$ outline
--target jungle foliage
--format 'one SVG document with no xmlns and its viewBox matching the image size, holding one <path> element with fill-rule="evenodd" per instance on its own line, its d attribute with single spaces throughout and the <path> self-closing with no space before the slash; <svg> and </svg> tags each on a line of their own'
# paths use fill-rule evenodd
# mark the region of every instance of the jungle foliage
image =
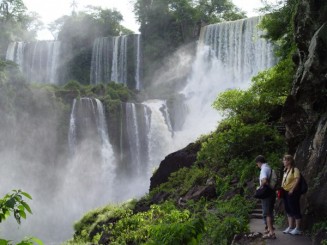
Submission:
<svg viewBox="0 0 327 245">
<path fill-rule="evenodd" d="M 246 187 L 246 183 L 254 179 L 259 173 L 253 159 L 259 154 L 265 154 L 271 165 L 278 167 L 280 163 L 279 158 L 285 151 L 284 137 L 277 129 L 280 113 L 272 117 L 271 112 L 281 107 L 290 89 L 291 78 L 294 71 L 291 60 L 287 59 L 272 68 L 257 75 L 253 80 L 252 86 L 247 91 L 230 90 L 219 95 L 214 103 L 215 108 L 225 113 L 225 118 L 214 133 L 201 137 L 202 147 L 198 154 L 198 159 L 196 164 L 190 168 L 183 168 L 176 172 L 171 174 L 168 181 L 153 190 L 138 202 L 150 206 L 150 210 L 133 213 L 133 209 L 122 212 L 116 212 L 116 217 L 111 216 L 118 207 L 111 207 L 109 212 L 105 207 L 100 214 L 92 215 L 88 214 L 75 225 L 75 237 L 69 243 L 79 242 L 92 242 L 97 243 L 108 237 L 109 244 L 230 244 L 234 234 L 248 231 L 248 213 L 253 208 L 254 202 L 251 198 L 251 193 Z M 208 180 L 213 180 L 216 191 L 217 198 L 209 200 L 203 198 L 197 201 L 192 200 L 182 204 L 176 201 L 187 194 L 194 186 L 205 186 Z M 166 202 L 153 205 L 151 200 L 162 193 L 166 193 Z M 103 217 L 108 217 L 104 222 Z"/>
<path fill-rule="evenodd" d="M 42 26 L 42 22 L 40 21 L 37 13 L 33 12 L 29 13 L 27 9 L 22 0 L 2 0 L 0 3 L 0 28 L 1 32 L 0 37 L 0 58 L 4 57 L 8 46 L 10 42 L 15 41 L 30 41 L 35 39 L 38 30 L 40 30 Z"/>
<path fill-rule="evenodd" d="M 230 244 L 234 234 L 248 231 L 248 213 L 253 208 L 254 202 L 251 198 L 252 194 L 247 188 L 247 183 L 255 180 L 259 172 L 253 160 L 259 154 L 264 154 L 272 166 L 276 168 L 280 166 L 280 158 L 286 150 L 283 133 L 280 120 L 284 102 L 291 89 L 295 68 L 291 58 L 294 47 L 291 36 L 292 28 L 284 28 L 275 34 L 274 28 L 280 25 L 281 17 L 285 26 L 291 26 L 291 17 L 284 8 L 294 10 L 291 0 L 281 7 L 274 9 L 273 13 L 264 18 L 261 26 L 267 30 L 266 37 L 276 44 L 276 49 L 280 58 L 277 64 L 270 69 L 262 72 L 253 78 L 251 87 L 247 90 L 234 89 L 221 93 L 213 103 L 213 107 L 226 117 L 221 121 L 216 131 L 199 139 L 202 145 L 198 155 L 196 164 L 189 168 L 183 168 L 171 174 L 168 181 L 153 190 L 147 195 L 137 202 L 148 205 L 151 210 L 134 213 L 131 210 L 128 216 L 115 219 L 102 223 L 103 227 L 97 230 L 97 235 L 91 236 L 89 231 L 75 226 L 75 237 L 71 242 L 99 242 L 100 238 L 109 237 L 111 244 L 179 244 L 174 241 L 183 241 L 183 244 Z M 169 41 L 169 34 L 173 33 L 168 24 L 172 19 L 170 15 L 176 8 L 172 5 L 156 1 L 139 0 L 136 5 L 141 26 L 148 35 L 148 53 L 156 45 L 160 46 L 162 50 Z M 204 186 L 208 180 L 213 180 L 216 191 L 217 198 L 209 200 L 202 198 L 198 200 L 191 200 L 182 204 L 177 201 L 195 186 Z M 156 216 L 157 220 L 153 220 L 153 211 L 165 213 L 172 223 L 168 223 L 173 229 L 168 228 L 166 221 Z M 186 10 L 182 13 L 194 13 L 190 9 L 197 5 L 186 5 L 192 1 L 173 1 L 178 5 L 183 3 Z M 163 193 L 166 195 L 166 201 L 155 205 L 151 205 L 153 198 Z M 187 235 L 192 240 L 183 240 L 186 234 L 184 229 L 194 222 L 197 224 L 188 229 L 193 231 L 191 236 Z M 160 27 L 161 34 L 165 34 L 160 41 L 156 42 L 158 32 L 155 32 L 154 27 Z M 155 52 L 149 60 L 163 55 Z M 180 33 L 179 43 L 185 41 Z M 82 219 L 80 223 L 87 225 L 87 221 Z M 85 236 L 79 235 L 83 229 Z M 96 217 L 105 217 L 104 213 Z M 200 4 L 207 1 L 196 1 Z M 118 237 L 119 231 L 124 234 Z M 150 233 L 153 229 L 157 233 Z M 177 27 L 182 28 L 182 23 Z"/>
<path fill-rule="evenodd" d="M 248 214 L 254 204 L 245 184 L 255 178 L 258 173 L 253 160 L 257 154 L 264 154 L 272 166 L 278 166 L 280 156 L 286 151 L 283 135 L 278 129 L 282 107 L 286 97 L 289 93 L 295 69 L 291 59 L 293 47 L 290 29 L 286 28 L 275 34 L 274 29 L 279 23 L 281 16 L 284 24 L 289 28 L 291 19 L 283 8 L 290 8 L 288 0 L 283 7 L 264 19 L 262 26 L 267 29 L 267 37 L 279 44 L 281 57 L 276 66 L 253 77 L 253 85 L 246 91 L 230 90 L 219 95 L 213 104 L 214 108 L 225 114 L 225 118 L 215 132 L 199 139 L 202 145 L 195 165 L 188 169 L 184 168 L 172 174 L 167 182 L 152 191 L 139 201 L 148 204 L 149 210 L 135 212 L 136 201 L 117 206 L 110 205 L 90 212 L 74 225 L 75 233 L 73 239 L 66 244 L 106 243 L 115 244 L 229 244 L 235 233 L 248 232 Z M 208 23 L 239 18 L 243 16 L 229 1 L 189 1 L 185 0 L 175 1 L 137 0 L 135 10 L 141 25 L 141 30 L 145 38 L 145 55 L 148 63 L 161 59 L 166 55 L 174 51 L 178 46 L 195 38 L 202 23 Z M 120 84 L 111 83 L 107 85 L 86 86 L 72 80 L 82 78 L 82 73 L 76 77 L 70 76 L 72 81 L 62 87 L 48 86 L 54 93 L 75 93 L 79 96 L 100 96 L 104 102 L 110 104 L 114 101 L 127 101 L 133 99 L 133 93 Z M 180 206 L 176 200 L 183 196 L 194 186 L 205 185 L 208 179 L 214 180 L 217 198 L 210 200 L 202 199 L 195 201 L 190 201 Z M 74 59 L 90 51 L 92 40 L 96 36 L 91 29 L 91 34 L 79 33 L 85 37 L 68 36 L 72 45 L 77 45 L 74 54 L 67 61 L 75 65 Z M 84 26 L 84 21 L 89 23 L 88 27 L 92 27 L 95 16 L 76 14 L 63 22 L 60 32 L 68 31 L 79 25 Z M 158 204 L 151 204 L 152 197 L 161 192 L 169 193 L 166 201 Z M 0 85 L 7 86 L 7 74 L 4 70 L 5 65 L 0 62 L 0 81 Z M 82 42 L 88 43 L 89 50 L 82 50 Z"/>
<path fill-rule="evenodd" d="M 2 198 L 0 198 L 0 224 L 7 219 L 13 214 L 15 219 L 18 224 L 21 224 L 21 219 L 26 219 L 28 213 L 32 214 L 32 211 L 28 203 L 23 199 L 26 198 L 31 200 L 33 198 L 29 194 L 21 190 L 13 190 L 12 193 L 8 193 Z M 17 243 L 16 245 L 35 245 L 33 244 L 43 245 L 43 242 L 37 238 L 33 237 L 24 239 L 23 241 Z M 12 245 L 13 243 L 12 241 L 0 238 L 0 245 Z"/>
<path fill-rule="evenodd" d="M 64 50 L 64 56 L 61 63 L 62 72 L 60 72 L 62 81 L 76 80 L 83 84 L 89 84 L 93 42 L 98 37 L 118 36 L 124 34 L 131 34 L 132 32 L 121 25 L 123 17 L 117 10 L 105 9 L 98 7 L 89 6 L 86 11 L 79 12 L 64 16 L 58 19 L 51 24 L 50 25 L 50 29 L 54 36 L 58 38 L 62 43 Z"/>
<path fill-rule="evenodd" d="M 134 10 L 137 20 L 140 24 L 140 29 L 143 39 L 144 64 L 146 68 L 145 73 L 145 77 L 150 76 L 153 71 L 162 66 L 162 62 L 182 45 L 192 42 L 197 40 L 200 34 L 201 27 L 208 24 L 244 18 L 246 15 L 229 0 L 201 0 L 197 1 L 191 0 L 170 0 L 166 1 L 156 0 L 136 0 Z"/>
</svg>

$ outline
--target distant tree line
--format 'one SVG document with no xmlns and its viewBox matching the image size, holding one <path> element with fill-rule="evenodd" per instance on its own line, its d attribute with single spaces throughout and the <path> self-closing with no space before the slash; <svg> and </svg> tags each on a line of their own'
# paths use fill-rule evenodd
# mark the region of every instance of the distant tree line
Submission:
<svg viewBox="0 0 327 245">
<path fill-rule="evenodd" d="M 42 26 L 42 22 L 39 20 L 39 16 L 36 12 L 28 13 L 27 9 L 22 0 L 2 0 L 0 4 L 0 58 L 4 58 L 8 45 L 12 41 L 28 41 L 35 40 L 36 35 L 38 30 L 40 30 Z"/>
<path fill-rule="evenodd" d="M 140 24 L 140 30 L 144 44 L 144 61 L 146 69 L 144 74 L 149 74 L 162 65 L 163 58 L 167 57 L 177 50 L 180 46 L 191 42 L 197 40 L 200 34 L 201 27 L 208 24 L 245 18 L 245 13 L 235 6 L 231 0 L 168 0 L 164 1 L 160 0 L 136 0 L 134 7 L 137 20 Z"/>
<path fill-rule="evenodd" d="M 244 18 L 246 15 L 229 0 L 135 0 L 134 5 L 134 10 L 137 20 L 140 24 L 140 31 L 142 35 L 143 47 L 143 55 L 145 71 L 145 76 L 154 72 L 157 68 L 161 66 L 164 58 L 169 56 L 181 46 L 194 41 L 198 39 L 201 27 L 208 24 L 237 19 Z M 121 24 L 123 17 L 118 11 L 98 7 L 88 6 L 85 11 L 77 12 L 73 11 L 71 15 L 67 15 L 63 16 L 52 23 L 48 27 L 54 37 L 61 41 L 64 46 L 64 56 L 61 62 L 62 69 L 59 73 L 62 81 L 76 80 L 84 84 L 89 83 L 89 77 L 93 42 L 97 37 L 114 36 L 133 33 Z M 3 59 L 5 56 L 7 47 L 11 41 L 31 41 L 36 39 L 37 32 L 43 26 L 36 13 L 28 13 L 27 9 L 22 0 L 3 0 L 0 5 L 0 54 Z"/>
</svg>

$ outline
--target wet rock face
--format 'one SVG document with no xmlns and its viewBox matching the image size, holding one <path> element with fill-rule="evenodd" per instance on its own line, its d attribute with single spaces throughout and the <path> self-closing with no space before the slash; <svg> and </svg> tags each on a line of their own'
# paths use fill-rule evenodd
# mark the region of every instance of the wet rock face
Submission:
<svg viewBox="0 0 327 245">
<path fill-rule="evenodd" d="M 300 0 L 297 12 L 295 16 L 295 39 L 298 49 L 298 68 L 293 85 L 291 94 L 287 99 L 282 116 L 286 126 L 286 136 L 290 153 L 295 154 L 296 163 L 303 173 L 309 185 L 309 190 L 305 196 L 303 205 L 306 213 L 305 218 L 307 227 L 322 217 L 327 217 L 327 126 L 327 1 L 323 0 Z"/>
<path fill-rule="evenodd" d="M 165 157 L 165 159 L 161 162 L 159 167 L 158 169 L 153 175 L 150 180 L 150 190 L 151 190 L 157 187 L 161 184 L 167 182 L 169 177 L 171 173 L 175 172 L 184 167 L 190 167 L 195 163 L 197 155 L 197 153 L 200 149 L 200 143 L 192 143 L 187 146 L 187 147 L 183 149 L 173 153 Z"/>
</svg>

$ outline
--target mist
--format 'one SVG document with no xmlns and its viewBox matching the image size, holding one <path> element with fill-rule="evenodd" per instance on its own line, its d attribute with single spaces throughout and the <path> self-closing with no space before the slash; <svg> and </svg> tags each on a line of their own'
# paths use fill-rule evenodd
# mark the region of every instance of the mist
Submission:
<svg viewBox="0 0 327 245">
<path fill-rule="evenodd" d="M 46 244 L 58 244 L 72 237 L 74 222 L 78 221 L 86 212 L 103 205 L 122 202 L 132 198 L 139 198 L 147 192 L 152 173 L 166 155 L 183 147 L 216 128 L 221 115 L 212 108 L 212 104 L 219 93 L 228 89 L 249 87 L 252 76 L 273 64 L 271 48 L 264 42 L 251 43 L 259 34 L 253 30 L 259 19 L 255 18 L 205 27 L 196 51 L 194 43 L 183 47 L 165 60 L 162 66 L 149 79 L 151 86 L 145 91 L 140 91 L 140 100 L 120 103 L 119 114 L 113 115 L 95 98 L 81 98 L 77 95 L 68 103 L 55 95 L 52 90 L 21 82 L 8 83 L 0 93 L 0 167 L 1 177 L 0 194 L 3 195 L 13 189 L 20 189 L 32 195 L 33 199 L 29 202 L 34 215 L 27 215 L 27 220 L 23 220 L 20 226 L 12 220 L 0 223 L 0 234 L 7 239 L 20 240 L 26 236 L 34 236 L 40 238 Z M 139 51 L 137 59 L 133 58 L 134 62 L 139 63 Z M 61 63 L 56 67 L 64 67 Z M 116 59 L 120 58 L 117 52 Z M 95 61 L 94 65 L 101 64 Z"/>
</svg>

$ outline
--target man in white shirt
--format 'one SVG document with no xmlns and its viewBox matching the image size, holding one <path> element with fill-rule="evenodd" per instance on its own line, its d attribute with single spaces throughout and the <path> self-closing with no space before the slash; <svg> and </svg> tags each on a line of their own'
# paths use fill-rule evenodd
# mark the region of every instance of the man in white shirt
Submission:
<svg viewBox="0 0 327 245">
<path fill-rule="evenodd" d="M 267 228 L 266 234 L 263 235 L 263 238 L 268 239 L 276 239 L 276 238 L 273 227 L 273 214 L 275 201 L 276 197 L 276 193 L 273 191 L 271 195 L 268 197 L 262 200 L 263 217 L 264 217 Z M 261 169 L 259 178 L 260 188 L 264 185 L 269 185 L 272 172 L 272 171 L 271 167 L 267 164 L 265 159 L 264 156 L 260 155 L 256 157 L 255 161 L 258 167 Z"/>
</svg>

